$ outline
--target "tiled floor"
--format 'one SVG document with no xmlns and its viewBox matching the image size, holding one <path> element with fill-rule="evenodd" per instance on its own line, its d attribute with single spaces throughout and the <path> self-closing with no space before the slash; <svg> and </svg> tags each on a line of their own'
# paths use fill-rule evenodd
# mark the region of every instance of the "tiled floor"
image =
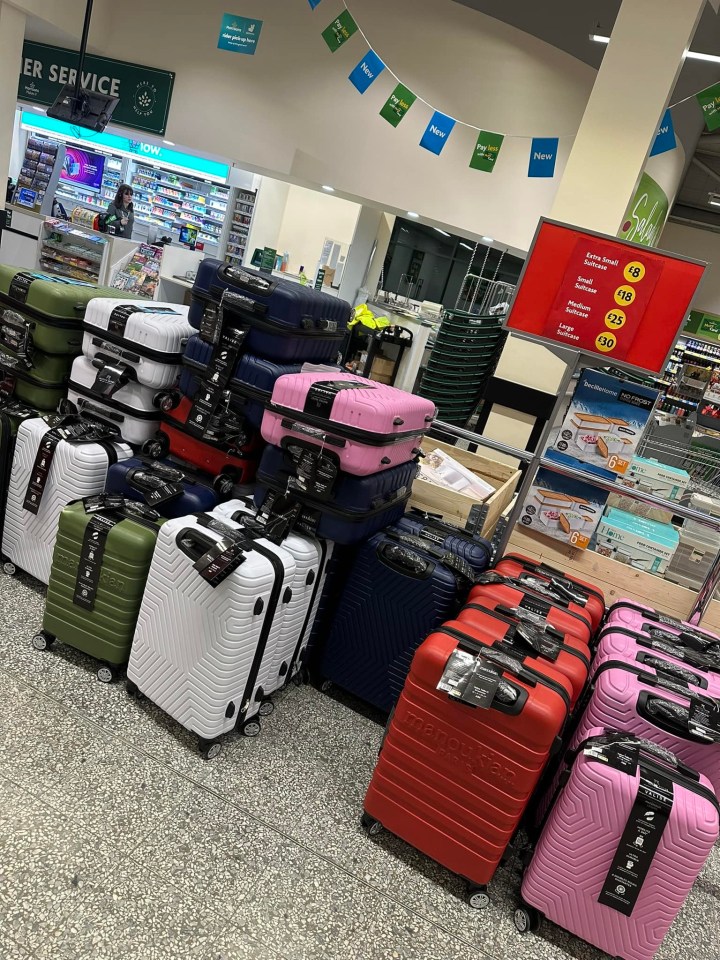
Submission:
<svg viewBox="0 0 720 960">
<path fill-rule="evenodd" d="M 462 901 L 462 882 L 389 835 L 371 841 L 359 828 L 359 812 L 383 729 L 344 702 L 305 688 L 287 690 L 257 739 L 229 738 L 222 757 L 207 763 L 195 752 L 193 740 L 149 703 L 129 700 L 122 685 L 104 686 L 95 679 L 93 662 L 63 647 L 43 655 L 31 649 L 29 641 L 42 619 L 43 598 L 25 579 L 0 577 L 0 960 L 190 960 L 305 960 L 472 960 L 561 960 L 599 960 L 601 954 L 547 923 L 539 936 L 520 937 L 511 920 L 517 880 L 508 869 L 492 884 L 493 904 L 485 911 L 474 911 Z M 715 960 L 720 956 L 720 852 L 709 863 L 658 957 Z"/>
</svg>

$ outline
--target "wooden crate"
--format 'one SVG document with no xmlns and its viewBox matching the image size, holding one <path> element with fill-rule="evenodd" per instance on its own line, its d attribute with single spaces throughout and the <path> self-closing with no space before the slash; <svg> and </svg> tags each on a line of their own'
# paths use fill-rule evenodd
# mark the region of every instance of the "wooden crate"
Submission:
<svg viewBox="0 0 720 960">
<path fill-rule="evenodd" d="M 622 597 L 626 597 L 655 608 L 662 612 L 680 619 L 687 619 L 697 594 L 691 590 L 589 550 L 579 550 L 555 540 L 551 540 L 534 531 L 527 530 L 517 525 L 510 538 L 507 552 L 518 552 L 556 567 L 598 586 L 605 595 L 608 605 Z M 712 600 L 700 625 L 714 632 L 720 632 L 720 601 Z"/>
<path fill-rule="evenodd" d="M 520 471 L 507 464 L 489 458 L 479 453 L 474 453 L 428 437 L 424 443 L 426 450 L 441 449 L 494 487 L 495 491 L 482 505 L 487 508 L 480 532 L 485 538 L 491 538 L 499 518 L 513 497 L 520 477 Z M 479 501 L 472 497 L 437 485 L 418 478 L 414 483 L 409 505 L 428 512 L 441 515 L 446 521 L 464 527 L 471 510 Z"/>
</svg>

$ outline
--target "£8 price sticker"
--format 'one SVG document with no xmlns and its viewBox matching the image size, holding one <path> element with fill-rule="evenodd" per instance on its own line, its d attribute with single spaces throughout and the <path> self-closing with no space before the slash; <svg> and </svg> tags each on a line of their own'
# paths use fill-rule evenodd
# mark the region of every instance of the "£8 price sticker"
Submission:
<svg viewBox="0 0 720 960">
<path fill-rule="evenodd" d="M 624 266 L 623 275 L 626 281 L 630 283 L 637 283 L 642 280 L 645 275 L 645 267 L 640 261 L 633 261 Z"/>
<path fill-rule="evenodd" d="M 604 353 L 609 353 L 617 346 L 617 337 L 612 333 L 601 333 L 596 338 L 595 345 L 598 350 Z"/>
</svg>

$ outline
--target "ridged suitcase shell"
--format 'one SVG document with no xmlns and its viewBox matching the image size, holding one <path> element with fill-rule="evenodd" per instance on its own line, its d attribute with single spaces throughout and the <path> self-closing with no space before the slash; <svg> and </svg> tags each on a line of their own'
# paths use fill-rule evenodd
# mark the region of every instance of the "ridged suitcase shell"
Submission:
<svg viewBox="0 0 720 960">
<path fill-rule="evenodd" d="M 142 693 L 190 731 L 205 739 L 215 739 L 258 713 L 274 659 L 274 645 L 282 619 L 283 599 L 295 573 L 295 562 L 288 552 L 272 553 L 248 545 L 243 563 L 215 588 L 205 581 L 194 567 L 195 559 L 182 550 L 182 541 L 199 533 L 210 543 L 222 540 L 222 534 L 199 524 L 196 516 L 168 520 L 160 530 L 148 577 L 126 675 Z M 227 526 L 238 529 L 230 520 L 222 521 Z"/>
<path fill-rule="evenodd" d="M 177 381 L 180 373 L 184 344 L 194 331 L 187 318 L 188 307 L 176 304 L 97 298 L 88 303 L 84 321 L 83 354 L 91 360 L 97 356 L 108 357 L 110 363 L 131 366 L 136 372 L 137 380 L 140 384 L 157 389 L 173 386 Z"/>
<path fill-rule="evenodd" d="M 667 639 L 652 638 L 649 634 L 637 633 L 615 624 L 604 627 L 597 638 L 593 667 L 593 673 L 608 660 L 622 660 L 641 668 L 646 664 L 659 672 L 686 680 L 690 685 L 711 696 L 720 698 L 720 653 L 699 653 Z"/>
<path fill-rule="evenodd" d="M 488 568 L 492 560 L 493 548 L 488 540 L 477 535 L 470 534 L 441 520 L 425 517 L 413 511 L 401 518 L 396 525 L 400 529 L 454 553 L 470 565 L 477 574 L 482 573 Z"/>
<path fill-rule="evenodd" d="M 61 440 L 56 448 L 38 512 L 34 514 L 24 509 L 23 504 L 41 440 L 50 429 L 45 419 L 27 419 L 18 429 L 9 484 L 2 544 L 2 553 L 20 568 L 47 585 L 49 580 L 53 553 L 61 510 L 71 501 L 103 492 L 110 459 L 128 459 L 132 454 L 130 447 L 123 443 L 111 444 L 114 453 L 109 457 L 107 448 L 97 443 L 69 443 Z"/>
<path fill-rule="evenodd" d="M 318 536 L 345 545 L 360 543 L 401 518 L 411 493 L 412 483 L 419 469 L 417 464 L 410 462 L 373 475 L 360 477 L 342 473 L 338 477 L 332 498 L 328 500 L 319 500 L 296 489 L 292 489 L 292 497 L 308 508 L 301 516 L 301 529 L 310 529 Z M 288 489 L 288 481 L 295 476 L 295 466 L 287 450 L 269 445 L 264 450 L 258 468 L 255 502 L 258 509 L 264 505 L 269 491 L 282 496 Z"/>
<path fill-rule="evenodd" d="M 302 636 L 311 616 L 311 608 L 314 603 L 323 573 L 324 550 L 318 540 L 291 532 L 282 539 L 281 547 L 290 553 L 295 561 L 295 575 L 290 587 L 293 596 L 284 609 L 284 617 L 274 649 L 273 659 L 268 671 L 267 688 L 262 692 L 269 695 L 286 684 L 292 675 L 292 669 L 302 642 Z M 248 501 L 232 500 L 222 504 L 214 510 L 214 514 L 222 519 L 229 518 L 249 532 L 250 536 L 266 543 L 259 530 L 252 525 L 256 518 L 256 512 L 250 497 Z"/>
<path fill-rule="evenodd" d="M 237 268 L 217 259 L 207 258 L 198 266 L 189 316 L 192 326 L 201 330 L 205 311 L 211 311 L 214 317 L 225 289 L 239 295 L 246 306 L 240 314 L 226 309 L 224 320 L 226 326 L 251 325 L 243 347 L 247 351 L 285 364 L 305 361 L 324 362 L 334 359 L 341 345 L 351 314 L 351 306 L 345 301 L 313 288 L 244 267 Z"/>
<path fill-rule="evenodd" d="M 12 397 L 0 403 L 0 544 L 1 542 L 15 447 L 17 432 L 21 423 L 28 419 L 33 419 L 40 416 L 37 410 L 20 403 Z"/>
<path fill-rule="evenodd" d="M 652 960 L 718 838 L 718 811 L 712 797 L 694 791 L 688 781 L 673 783 L 673 802 L 668 821 L 630 917 L 598 901 L 637 795 L 640 778 L 639 769 L 631 775 L 581 752 L 573 764 L 568 779 L 546 823 L 522 882 L 522 898 L 548 919 L 614 957 L 624 960 Z M 712 788 L 706 777 L 700 777 L 700 786 L 711 793 Z M 663 763 L 657 771 L 673 779 L 671 770 Z M 599 728 L 588 729 L 588 737 L 605 733 Z M 692 946 L 687 945 L 688 956 L 694 955 Z"/>
<path fill-rule="evenodd" d="M 80 413 L 89 413 L 114 425 L 119 429 L 123 439 L 132 444 L 140 445 L 155 435 L 160 425 L 160 412 L 155 400 L 156 390 L 136 382 L 131 382 L 121 387 L 110 397 L 103 397 L 93 392 L 93 386 L 99 371 L 86 356 L 76 357 L 73 363 L 68 390 L 68 400 L 75 404 Z"/>
<path fill-rule="evenodd" d="M 700 650 L 720 646 L 720 636 L 712 632 L 665 614 L 628 599 L 620 599 L 609 608 L 605 625 L 619 625 L 638 632 L 644 632 L 651 636 L 677 637 L 679 642 L 692 648 Z"/>
<path fill-rule="evenodd" d="M 301 372 L 302 364 L 281 364 L 243 351 L 236 365 L 227 388 L 231 392 L 233 408 L 240 410 L 252 425 L 260 429 L 265 408 L 271 397 L 274 384 L 279 377 L 288 374 Z M 214 349 L 196 334 L 188 341 L 183 360 L 186 367 L 181 376 L 180 389 L 184 395 L 193 398 L 198 388 L 197 377 L 202 377 L 207 370 Z"/>
<path fill-rule="evenodd" d="M 567 679 L 572 688 L 571 709 L 573 709 L 585 686 L 590 668 L 590 652 L 587 646 L 570 637 L 562 645 L 556 658 L 542 655 L 523 639 L 523 626 L 510 618 L 504 617 L 477 604 L 470 603 L 465 605 L 458 615 L 458 622 L 464 624 L 464 629 L 478 640 L 490 646 L 496 646 L 524 659 L 527 665 L 544 673 L 549 670 L 552 677 L 558 672 Z"/>
<path fill-rule="evenodd" d="M 459 583 L 455 573 L 420 548 L 399 543 L 384 533 L 378 533 L 359 549 L 345 585 L 320 662 L 321 675 L 381 710 L 389 713 L 400 694 L 415 651 L 431 631 L 456 612 L 465 583 Z"/>
<path fill-rule="evenodd" d="M 599 626 L 605 613 L 605 599 L 603 593 L 595 586 L 587 582 L 576 578 L 560 570 L 518 554 L 506 554 L 496 565 L 497 571 L 513 577 L 518 577 L 523 573 L 528 573 L 538 577 L 548 582 L 561 585 L 566 584 L 572 593 L 578 598 L 584 598 L 583 606 L 587 609 L 595 629 Z"/>
<path fill-rule="evenodd" d="M 60 515 L 57 538 L 54 550 L 42 628 L 63 642 L 100 660 L 119 666 L 127 662 L 158 531 L 162 521 L 141 523 L 131 518 L 123 519 L 109 531 L 105 544 L 94 607 L 91 611 L 73 602 L 85 531 L 93 515 L 86 513 L 82 501 L 64 507 Z"/>
<path fill-rule="evenodd" d="M 65 396 L 72 360 L 69 356 L 47 354 L 34 349 L 29 357 L 23 358 L 6 344 L 0 341 L 0 379 L 4 393 L 11 394 L 20 402 L 28 404 L 43 411 L 52 412 L 56 410 L 61 399 Z"/>
<path fill-rule="evenodd" d="M 152 505 L 162 516 L 168 519 L 185 516 L 191 513 L 210 511 L 216 507 L 218 502 L 218 493 L 212 488 L 210 479 L 203 480 L 181 464 L 173 461 L 165 461 L 159 465 L 180 473 L 178 480 L 167 480 L 166 474 L 153 469 L 154 460 L 133 458 L 112 465 L 108 471 L 106 492 L 118 494 L 137 501 L 148 503 L 152 485 L 148 480 L 163 483 L 167 482 L 180 484 L 183 489 L 179 496 Z"/>
<path fill-rule="evenodd" d="M 549 596 L 519 585 L 516 581 L 479 583 L 471 589 L 468 598 L 469 602 L 475 602 L 503 613 L 510 612 L 511 616 L 518 613 L 528 616 L 536 614 L 540 623 L 547 623 L 564 633 L 572 634 L 586 645 L 590 646 L 592 627 L 589 618 L 583 613 L 557 601 Z"/>
<path fill-rule="evenodd" d="M 76 354 L 80 352 L 82 340 L 82 322 L 87 304 L 91 299 L 99 297 L 117 297 L 118 290 L 83 282 L 0 264 L 0 310 L 10 309 L 16 312 L 28 322 L 34 347 L 50 354 Z"/>
<path fill-rule="evenodd" d="M 588 735 L 590 729 L 598 727 L 627 732 L 651 741 L 669 750 L 689 766 L 704 774 L 712 784 L 716 794 L 720 794 L 720 743 L 707 741 L 680 730 L 667 730 L 663 719 L 648 714 L 647 701 L 660 701 L 670 705 L 669 710 L 677 710 L 679 719 L 684 722 L 692 700 L 697 695 L 689 688 L 686 693 L 679 687 L 669 688 L 665 679 L 652 668 L 641 669 L 621 661 L 606 661 L 593 675 L 589 700 L 571 742 L 570 749 L 575 749 Z"/>
<path fill-rule="evenodd" d="M 364 476 L 410 461 L 417 455 L 423 435 L 429 428 L 435 414 L 435 407 L 432 402 L 393 387 L 367 380 L 352 374 L 302 373 L 281 377 L 276 381 L 270 405 L 263 418 L 262 433 L 265 440 L 277 446 L 285 445 L 292 439 L 300 439 L 335 452 L 339 458 L 341 469 L 348 473 Z"/>
<path fill-rule="evenodd" d="M 525 671 L 519 676 L 502 669 L 502 675 L 525 700 L 516 716 L 495 708 L 478 709 L 454 700 L 437 688 L 451 654 L 460 646 L 477 653 L 481 646 L 468 637 L 466 642 L 441 628 L 430 635 L 418 649 L 399 700 L 390 721 L 364 803 L 365 812 L 389 830 L 452 871 L 479 886 L 489 883 L 516 829 L 567 717 L 569 688 L 561 683 L 549 685 L 535 674 Z"/>
</svg>

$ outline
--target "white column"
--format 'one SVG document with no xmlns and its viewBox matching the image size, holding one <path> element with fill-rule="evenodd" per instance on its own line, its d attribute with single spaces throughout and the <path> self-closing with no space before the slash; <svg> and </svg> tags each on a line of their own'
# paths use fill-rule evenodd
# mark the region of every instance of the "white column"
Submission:
<svg viewBox="0 0 720 960">
<path fill-rule="evenodd" d="M 658 124 L 667 105 L 705 4 L 705 0 L 623 0 L 613 31 L 586 108 L 551 211 L 551 218 L 616 236 L 652 145 Z"/>
<path fill-rule="evenodd" d="M 7 3 L 0 0 L 0 196 L 2 200 L 0 208 L 4 208 L 5 189 L 9 173 L 19 76 L 25 29 L 25 14 Z"/>
<path fill-rule="evenodd" d="M 392 228 L 387 229 L 387 217 L 382 210 L 373 207 L 363 206 L 359 213 L 342 276 L 339 292 L 339 296 L 354 305 L 361 289 L 366 290 L 369 297 L 374 294 L 380 270 L 386 254 Z M 368 283 L 371 271 L 374 277 L 374 285 Z"/>
</svg>

